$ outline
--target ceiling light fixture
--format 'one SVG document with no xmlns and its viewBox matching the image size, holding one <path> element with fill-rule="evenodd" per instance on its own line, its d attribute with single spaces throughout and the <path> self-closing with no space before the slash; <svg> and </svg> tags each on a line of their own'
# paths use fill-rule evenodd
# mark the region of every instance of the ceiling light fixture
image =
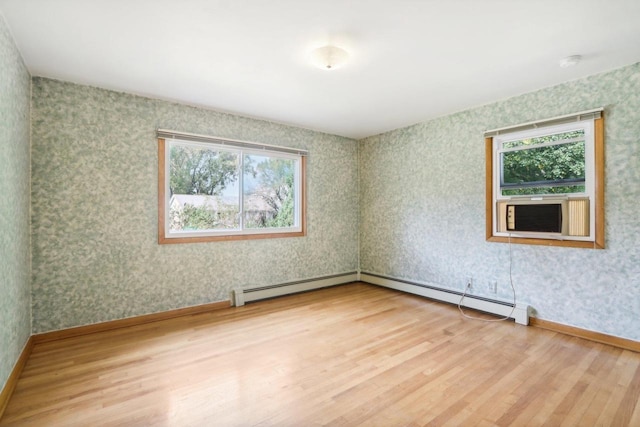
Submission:
<svg viewBox="0 0 640 427">
<path fill-rule="evenodd" d="M 315 65 L 319 68 L 326 70 L 333 70 L 339 68 L 345 64 L 349 56 L 348 52 L 340 47 L 329 45 L 327 45 L 316 49 L 311 52 L 311 59 L 314 65 Z"/>
<path fill-rule="evenodd" d="M 577 65 L 581 60 L 583 58 L 579 55 L 573 55 L 564 58 L 559 62 L 560 67 L 565 68 L 571 67 Z"/>
</svg>

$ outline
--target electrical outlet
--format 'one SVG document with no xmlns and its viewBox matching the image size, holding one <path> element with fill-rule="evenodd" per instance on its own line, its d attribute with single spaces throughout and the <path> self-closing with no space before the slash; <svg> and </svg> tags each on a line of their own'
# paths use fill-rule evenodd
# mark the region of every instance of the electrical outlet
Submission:
<svg viewBox="0 0 640 427">
<path fill-rule="evenodd" d="M 493 280 L 491 280 L 490 282 L 489 280 L 488 287 L 490 292 L 497 293 L 497 281 Z"/>
</svg>

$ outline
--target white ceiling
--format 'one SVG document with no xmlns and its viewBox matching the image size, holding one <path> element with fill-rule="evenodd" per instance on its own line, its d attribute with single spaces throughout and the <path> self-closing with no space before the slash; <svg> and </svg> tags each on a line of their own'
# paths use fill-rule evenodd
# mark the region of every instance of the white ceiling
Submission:
<svg viewBox="0 0 640 427">
<path fill-rule="evenodd" d="M 361 138 L 640 61 L 640 0 L 188 0 L 0 0 L 0 9 L 32 74 L 180 102 L 355 138 Z M 325 72 L 310 65 L 307 57 L 312 49 L 328 43 L 339 45 L 351 53 L 350 63 L 339 69 Z M 583 55 L 583 61 L 573 68 L 559 68 L 560 58 L 576 54 Z"/>
</svg>

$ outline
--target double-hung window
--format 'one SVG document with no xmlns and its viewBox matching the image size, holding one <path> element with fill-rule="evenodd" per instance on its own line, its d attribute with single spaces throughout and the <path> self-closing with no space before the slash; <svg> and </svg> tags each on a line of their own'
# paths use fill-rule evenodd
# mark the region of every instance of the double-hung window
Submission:
<svg viewBox="0 0 640 427">
<path fill-rule="evenodd" d="M 599 248 L 604 247 L 603 196 L 604 174 L 604 162 L 602 108 L 567 116 L 486 132 L 487 170 L 487 239 L 491 241 L 508 241 L 555 246 L 592 247 Z"/>
<path fill-rule="evenodd" d="M 159 243 L 177 243 L 281 237 L 305 236 L 305 151 L 282 147 L 160 130 L 158 134 L 159 176 Z"/>
</svg>

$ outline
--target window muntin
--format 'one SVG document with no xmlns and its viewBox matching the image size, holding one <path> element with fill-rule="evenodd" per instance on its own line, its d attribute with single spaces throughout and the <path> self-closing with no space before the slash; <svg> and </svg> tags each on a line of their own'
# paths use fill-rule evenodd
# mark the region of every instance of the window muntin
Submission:
<svg viewBox="0 0 640 427">
<path fill-rule="evenodd" d="M 300 155 L 263 149 L 241 148 L 206 142 L 198 142 L 175 139 L 168 140 L 160 139 L 164 149 L 164 199 L 163 204 L 164 228 L 159 240 L 163 243 L 170 243 L 172 239 L 188 241 L 189 238 L 200 238 L 196 241 L 224 239 L 260 237 L 283 237 L 304 235 L 303 184 L 304 157 Z"/>
</svg>

